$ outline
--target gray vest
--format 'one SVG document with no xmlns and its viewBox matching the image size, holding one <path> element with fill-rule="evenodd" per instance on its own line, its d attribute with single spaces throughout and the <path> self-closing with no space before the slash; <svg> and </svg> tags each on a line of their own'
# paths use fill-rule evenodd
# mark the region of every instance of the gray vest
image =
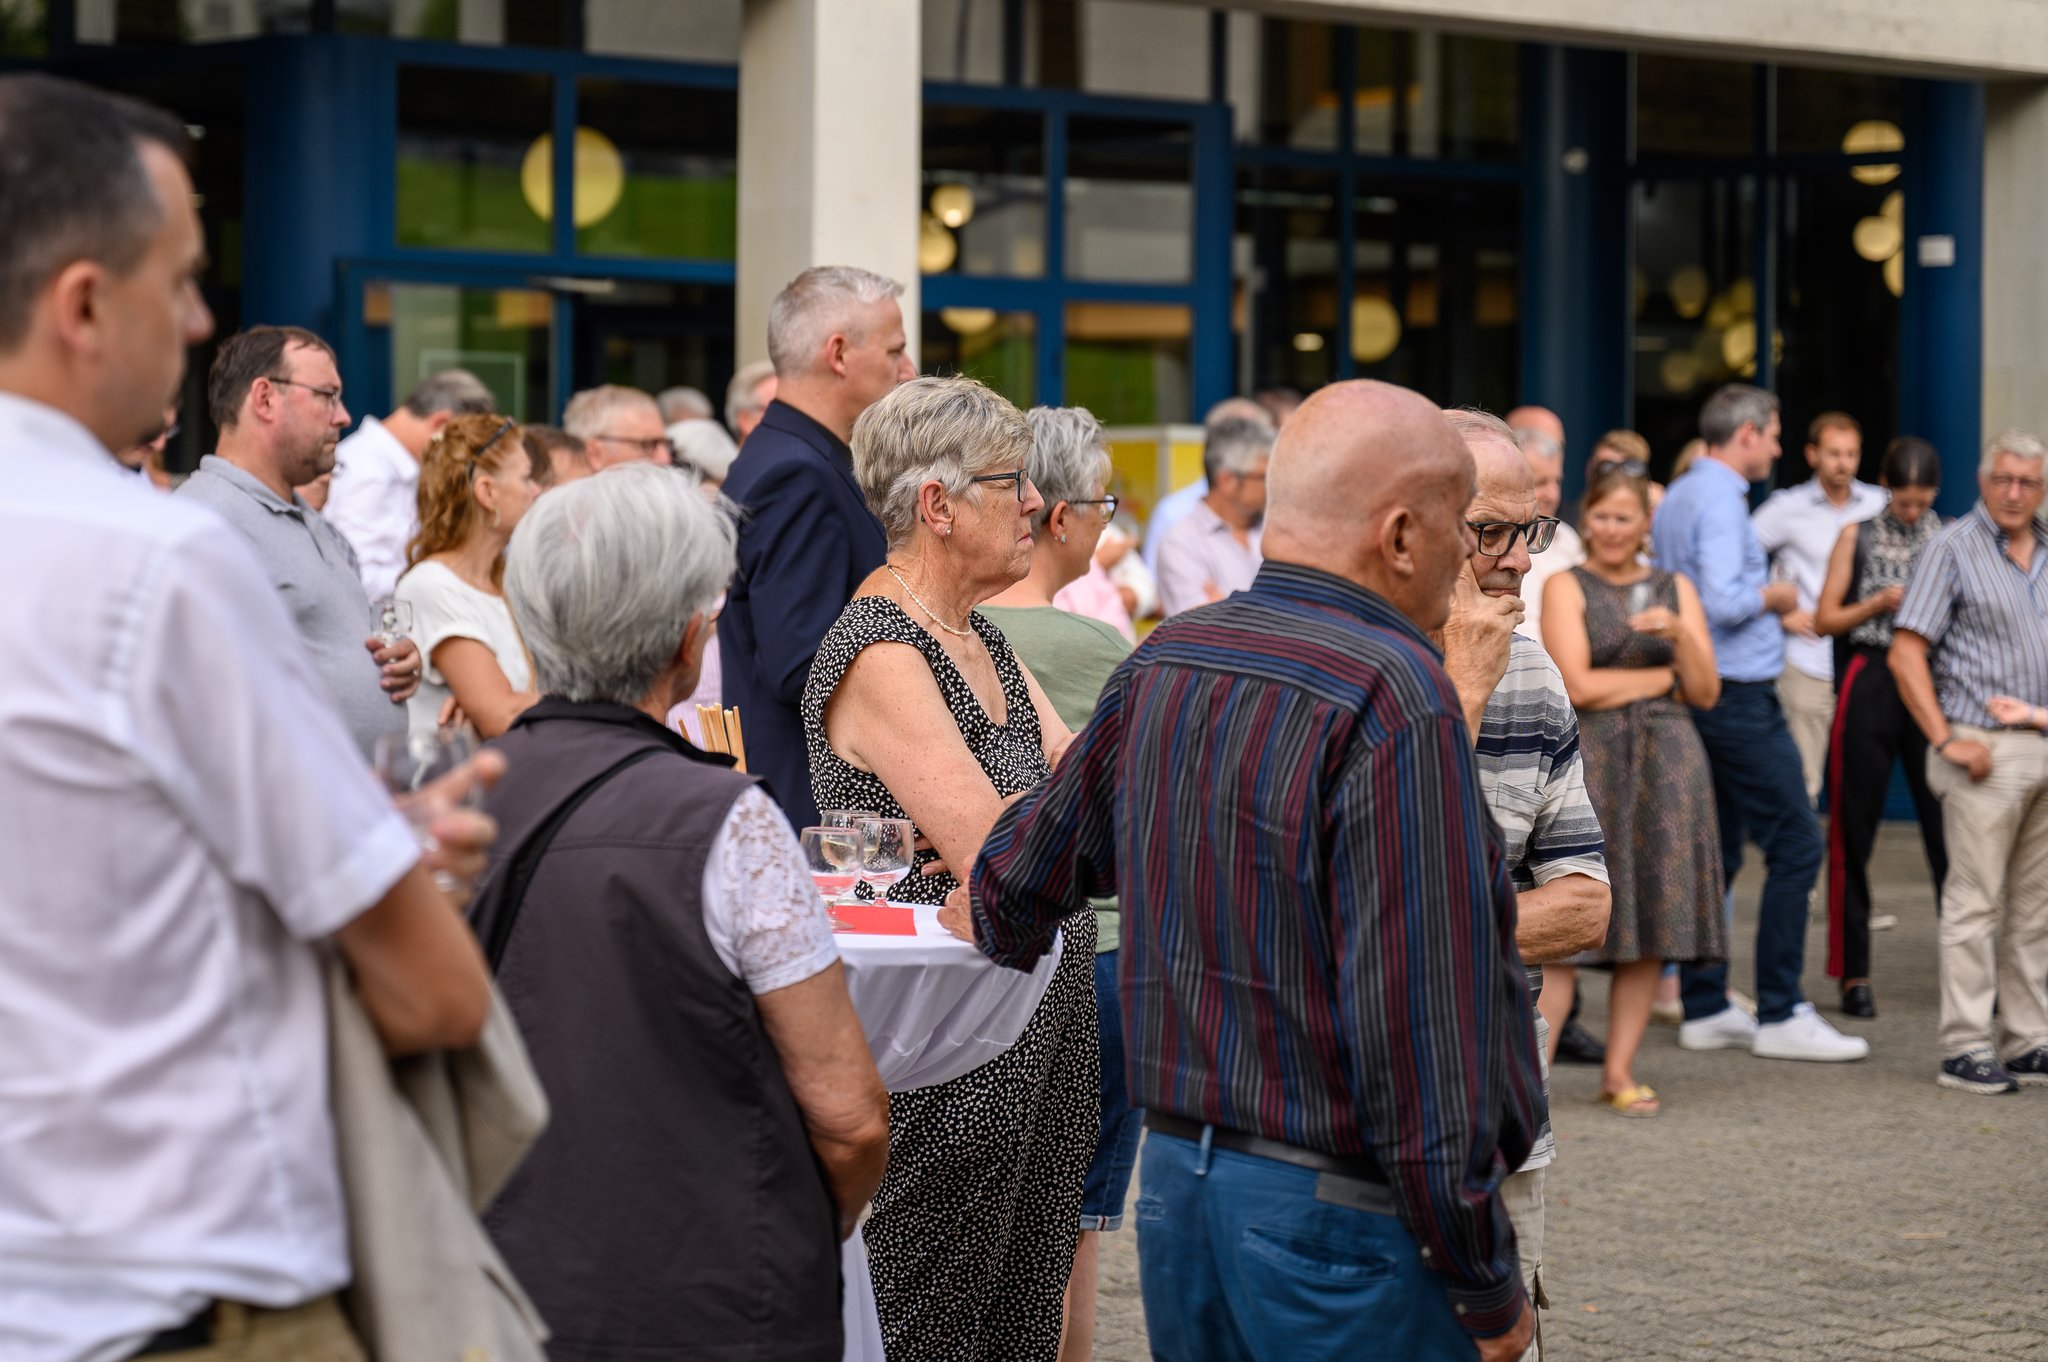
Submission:
<svg viewBox="0 0 2048 1362">
<path fill-rule="evenodd" d="M 552 1362 L 679 1358 L 836 1362 L 842 1350 L 835 1208 L 749 989 L 721 963 L 702 925 L 701 890 L 707 854 L 734 801 L 752 782 L 644 716 L 619 706 L 548 699 L 528 710 L 498 742 L 509 771 L 485 803 L 501 834 L 472 918 L 481 940 L 504 939 L 498 984 L 520 1028 L 553 1110 L 550 1125 L 487 1216 L 486 1225 L 552 1331 Z M 653 754 L 619 770 L 569 811 L 536 861 L 509 936 L 503 934 L 512 861 L 589 780 L 641 751 Z"/>
</svg>

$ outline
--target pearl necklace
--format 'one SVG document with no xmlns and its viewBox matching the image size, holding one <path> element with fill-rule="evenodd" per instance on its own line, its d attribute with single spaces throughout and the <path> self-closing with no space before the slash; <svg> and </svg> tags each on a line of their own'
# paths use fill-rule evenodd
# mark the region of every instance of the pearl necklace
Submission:
<svg viewBox="0 0 2048 1362">
<path fill-rule="evenodd" d="M 965 638 L 974 636 L 972 628 L 956 628 L 946 623 L 914 590 L 894 565 L 885 563 L 885 567 L 898 582 L 914 603 L 919 606 L 932 622 L 944 631 L 957 637 Z"/>
</svg>

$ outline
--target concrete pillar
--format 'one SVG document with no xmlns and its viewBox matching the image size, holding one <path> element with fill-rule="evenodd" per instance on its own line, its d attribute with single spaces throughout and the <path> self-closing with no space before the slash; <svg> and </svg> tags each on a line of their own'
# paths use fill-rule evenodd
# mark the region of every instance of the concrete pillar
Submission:
<svg viewBox="0 0 2048 1362">
<path fill-rule="evenodd" d="M 2046 82 L 1988 85 L 1984 149 L 1983 348 L 1982 428 L 1986 435 L 2014 427 L 2048 435 L 2048 227 L 2048 86 Z"/>
<path fill-rule="evenodd" d="M 774 295 L 796 274 L 812 265 L 835 264 L 867 268 L 904 283 L 903 312 L 915 356 L 920 316 L 917 253 L 921 174 L 921 6 L 916 0 L 744 0 L 740 69 L 736 352 L 739 364 L 766 357 L 767 314 Z"/>
</svg>

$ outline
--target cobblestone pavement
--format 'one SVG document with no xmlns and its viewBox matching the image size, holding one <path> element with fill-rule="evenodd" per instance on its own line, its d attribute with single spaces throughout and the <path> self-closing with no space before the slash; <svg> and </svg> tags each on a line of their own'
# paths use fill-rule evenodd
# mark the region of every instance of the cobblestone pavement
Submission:
<svg viewBox="0 0 2048 1362">
<path fill-rule="evenodd" d="M 1549 1182 L 1546 1342 L 1552 1362 L 1721 1362 L 1722 1358 L 1849 1362 L 1880 1358 L 1957 1362 L 2048 1358 L 2048 1089 L 1989 1099 L 1936 1088 L 1935 926 L 1927 875 L 1911 825 L 1887 825 L 1872 869 L 1877 911 L 1896 914 L 1899 926 L 1873 937 L 1877 1020 L 1840 1019 L 1825 969 L 1825 902 L 1811 915 L 1805 990 L 1831 1021 L 1872 1041 L 1869 1060 L 1840 1065 L 1763 1061 L 1735 1051 L 1694 1054 L 1678 1050 L 1673 1029 L 1652 1025 L 1636 1076 L 1657 1087 L 1665 1108 L 1658 1119 L 1630 1121 L 1596 1107 L 1598 1070 L 1562 1065 L 1553 1078 L 1553 1121 L 1561 1148 Z M 1133 1232 L 1128 1228 L 1106 1237 L 1097 1358 L 1136 1362 L 1147 1358 Z M 1749 991 L 1759 873 L 1755 854 L 1738 884 L 1735 984 Z M 1605 980 L 1591 976 L 1584 1021 L 1604 1032 Z"/>
</svg>

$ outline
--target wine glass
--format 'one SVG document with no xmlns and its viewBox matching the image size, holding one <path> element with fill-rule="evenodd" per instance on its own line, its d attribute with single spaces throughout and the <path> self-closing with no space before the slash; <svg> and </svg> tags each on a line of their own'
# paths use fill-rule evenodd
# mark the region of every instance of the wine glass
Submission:
<svg viewBox="0 0 2048 1362">
<path fill-rule="evenodd" d="M 851 827 L 806 827 L 800 834 L 801 849 L 815 885 L 826 900 L 829 911 L 844 905 L 860 874 L 861 862 L 861 836 L 858 829 Z M 834 929 L 848 929 L 853 925 L 831 912 Z"/>
<path fill-rule="evenodd" d="M 884 905 L 889 904 L 887 890 L 910 873 L 914 856 L 915 831 L 910 820 L 878 817 L 861 819 L 858 825 L 861 841 L 861 878 L 876 890 L 877 898 Z"/>
<path fill-rule="evenodd" d="M 820 811 L 819 826 L 830 828 L 856 828 L 864 820 L 876 818 L 880 815 L 874 810 L 850 809 L 827 809 Z"/>
<path fill-rule="evenodd" d="M 411 636 L 413 620 L 411 603 L 391 597 L 383 597 L 372 604 L 378 625 L 374 636 L 388 646 L 394 646 Z"/>
<path fill-rule="evenodd" d="M 373 743 L 372 767 L 405 817 L 424 851 L 434 851 L 438 846 L 429 829 L 437 817 L 453 808 L 478 809 L 482 802 L 482 788 L 473 782 L 458 800 L 423 793 L 425 787 L 465 765 L 477 754 L 475 736 L 467 726 L 448 726 L 426 731 L 384 735 Z M 458 893 L 459 883 L 448 872 L 435 872 L 436 882 L 445 892 Z"/>
<path fill-rule="evenodd" d="M 1652 607 L 1655 602 L 1653 584 L 1646 578 L 1628 587 L 1625 606 L 1625 618 L 1632 619 Z"/>
</svg>

